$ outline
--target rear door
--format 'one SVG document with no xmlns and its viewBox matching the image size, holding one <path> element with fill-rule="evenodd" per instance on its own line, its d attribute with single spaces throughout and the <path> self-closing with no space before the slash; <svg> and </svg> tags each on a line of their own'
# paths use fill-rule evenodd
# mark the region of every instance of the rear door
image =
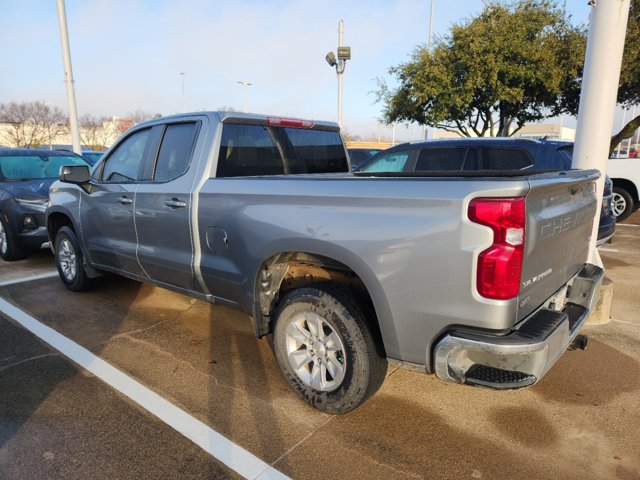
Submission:
<svg viewBox="0 0 640 480">
<path fill-rule="evenodd" d="M 194 250 L 191 225 L 192 197 L 194 173 L 190 169 L 196 140 L 200 126 L 200 121 L 186 121 L 156 127 L 160 139 L 159 147 L 148 158 L 145 180 L 138 185 L 135 202 L 135 226 L 138 240 L 137 255 L 141 267 L 145 275 L 154 280 L 189 290 L 194 289 L 194 272 L 193 268 Z"/>
</svg>

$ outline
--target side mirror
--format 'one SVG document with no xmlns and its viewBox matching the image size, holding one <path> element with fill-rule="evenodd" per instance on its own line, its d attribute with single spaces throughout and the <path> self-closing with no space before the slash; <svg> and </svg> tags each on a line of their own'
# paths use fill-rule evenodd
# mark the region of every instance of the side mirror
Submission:
<svg viewBox="0 0 640 480">
<path fill-rule="evenodd" d="M 88 183 L 90 179 L 90 175 L 88 166 L 82 165 L 70 165 L 60 167 L 59 180 L 63 182 L 81 185 L 82 184 Z"/>
</svg>

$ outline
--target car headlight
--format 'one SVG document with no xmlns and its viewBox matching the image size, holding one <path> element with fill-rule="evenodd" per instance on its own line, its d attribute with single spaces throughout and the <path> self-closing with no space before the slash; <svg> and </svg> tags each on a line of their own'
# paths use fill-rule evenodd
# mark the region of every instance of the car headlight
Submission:
<svg viewBox="0 0 640 480">
<path fill-rule="evenodd" d="M 24 206 L 27 206 L 40 211 L 44 212 L 46 209 L 48 201 L 47 199 L 33 199 L 15 198 L 16 202 Z"/>
</svg>

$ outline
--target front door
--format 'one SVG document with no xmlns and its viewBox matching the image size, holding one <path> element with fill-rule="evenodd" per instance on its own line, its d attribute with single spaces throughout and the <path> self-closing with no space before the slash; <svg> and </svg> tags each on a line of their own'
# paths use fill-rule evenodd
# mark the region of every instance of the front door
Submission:
<svg viewBox="0 0 640 480">
<path fill-rule="evenodd" d="M 105 159 L 98 170 L 93 173 L 94 177 L 89 194 L 82 199 L 87 203 L 81 206 L 81 226 L 83 240 L 91 262 L 97 266 L 108 267 L 134 275 L 143 275 L 137 256 L 137 242 L 133 214 L 136 190 L 150 139 L 150 129 L 136 131 L 118 143 Z"/>
</svg>

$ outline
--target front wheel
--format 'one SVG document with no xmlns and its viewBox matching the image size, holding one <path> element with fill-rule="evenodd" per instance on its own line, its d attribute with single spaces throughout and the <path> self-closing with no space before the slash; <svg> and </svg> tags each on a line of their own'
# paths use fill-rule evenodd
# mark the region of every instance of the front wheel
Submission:
<svg viewBox="0 0 640 480">
<path fill-rule="evenodd" d="M 61 279 L 70 290 L 77 291 L 82 291 L 88 289 L 90 281 L 86 274 L 83 265 L 83 256 L 81 251 L 74 231 L 70 228 L 65 226 L 61 228 L 56 235 L 55 240 L 55 258 L 57 269 Z"/>
<path fill-rule="evenodd" d="M 19 247 L 16 243 L 7 224 L 0 218 L 0 256 L 6 261 L 13 261 L 22 259 L 26 257 L 27 251 Z"/>
<path fill-rule="evenodd" d="M 612 196 L 612 209 L 617 221 L 622 221 L 629 217 L 635 210 L 633 197 L 631 195 L 626 189 L 614 186 Z"/>
<path fill-rule="evenodd" d="M 351 411 L 363 403 L 377 391 L 383 382 L 387 368 L 387 360 L 378 354 L 371 330 L 365 319 L 365 309 L 358 298 L 349 291 L 328 283 L 321 283 L 298 289 L 287 294 L 280 303 L 275 316 L 275 324 L 273 340 L 276 359 L 287 382 L 302 399 L 317 409 L 330 414 L 341 414 Z"/>
</svg>

